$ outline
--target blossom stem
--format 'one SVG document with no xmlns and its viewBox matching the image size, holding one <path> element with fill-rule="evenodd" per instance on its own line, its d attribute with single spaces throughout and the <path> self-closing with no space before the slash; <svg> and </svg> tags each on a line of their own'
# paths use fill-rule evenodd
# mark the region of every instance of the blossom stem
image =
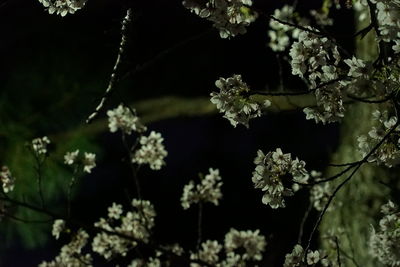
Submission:
<svg viewBox="0 0 400 267">
<path fill-rule="evenodd" d="M 301 242 L 303 235 L 305 223 L 313 207 L 313 206 L 312 202 L 310 202 L 308 207 L 303 217 L 300 225 L 298 239 L 297 243 L 300 244 L 301 244 Z"/>
<path fill-rule="evenodd" d="M 45 203 L 44 205 L 44 200 L 42 186 L 42 166 L 43 162 L 40 159 L 38 154 L 34 151 L 33 151 L 37 166 L 36 165 L 37 180 L 38 192 L 41 204 L 41 205 L 44 209 Z"/>
<path fill-rule="evenodd" d="M 203 212 L 203 204 L 200 200 L 198 207 L 198 221 L 197 230 L 198 234 L 197 239 L 197 244 L 196 246 L 198 251 L 200 249 L 200 245 L 202 240 L 202 230 Z"/>
<path fill-rule="evenodd" d="M 129 147 L 127 142 L 125 133 L 122 133 L 122 139 L 124 147 L 128 155 L 128 160 L 132 175 L 135 185 L 137 197 L 140 201 L 142 198 L 141 193 L 141 189 L 139 180 L 137 174 L 139 167 L 135 168 L 135 167 L 131 161 L 131 151 L 132 151 Z M 135 144 L 133 147 L 137 146 L 138 142 L 137 140 Z M 139 140 L 139 139 L 140 138 L 136 139 Z"/>
</svg>

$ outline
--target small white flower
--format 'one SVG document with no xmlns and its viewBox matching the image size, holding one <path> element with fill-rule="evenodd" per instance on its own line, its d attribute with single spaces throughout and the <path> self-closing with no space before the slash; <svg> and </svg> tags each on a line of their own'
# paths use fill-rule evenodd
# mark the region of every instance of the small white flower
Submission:
<svg viewBox="0 0 400 267">
<path fill-rule="evenodd" d="M 108 217 L 114 219 L 119 219 L 121 215 L 123 212 L 122 205 L 114 203 L 113 203 L 111 207 L 108 208 Z"/>
<path fill-rule="evenodd" d="M 251 231 L 252 230 L 243 231 L 239 231 L 232 228 L 225 236 L 225 249 L 227 253 L 237 251 L 236 253 L 239 253 L 238 249 L 243 248 L 244 250 L 242 253 L 242 259 L 247 260 L 261 261 L 263 257 L 262 254 L 265 249 L 266 243 L 265 236 L 261 235 L 259 230 Z"/>
<path fill-rule="evenodd" d="M 364 61 L 353 56 L 353 58 L 344 60 L 344 61 L 350 68 L 348 75 L 349 76 L 355 78 L 363 77 L 366 78 L 369 76 L 370 72 L 370 66 L 365 62 Z"/>
<path fill-rule="evenodd" d="M 201 179 L 201 183 L 196 185 L 192 180 L 188 184 L 184 186 L 183 194 L 181 198 L 181 204 L 184 209 L 188 209 L 192 204 L 202 202 L 208 202 L 212 203 L 217 206 L 219 205 L 219 201 L 222 197 L 221 187 L 223 183 L 218 169 L 214 169 L 210 168 L 209 173 L 205 177 Z"/>
<path fill-rule="evenodd" d="M 91 173 L 91 170 L 96 166 L 96 162 L 95 161 L 96 155 L 93 153 L 89 153 L 85 152 L 84 155 L 83 163 L 84 167 L 84 172 Z"/>
<path fill-rule="evenodd" d="M 47 152 L 47 147 L 50 143 L 49 137 L 45 136 L 41 138 L 36 138 L 32 140 L 32 147 L 35 153 L 39 155 L 42 154 L 46 154 Z"/>
<path fill-rule="evenodd" d="M 315 252 L 310 251 L 309 253 L 308 251 L 307 258 L 307 263 L 308 265 L 312 265 L 316 264 L 320 260 L 320 256 L 319 251 L 313 251 Z"/>
<path fill-rule="evenodd" d="M 163 144 L 163 139 L 160 133 L 152 131 L 148 137 L 144 136 L 140 138 L 139 142 L 141 146 L 134 154 L 132 158 L 132 163 L 144 164 L 148 164 L 152 170 L 160 170 L 165 163 L 164 159 L 168 154 Z"/>
<path fill-rule="evenodd" d="M 191 252 L 190 258 L 193 260 L 200 260 L 205 262 L 211 265 L 215 265 L 217 264 L 219 260 L 219 256 L 218 255 L 219 253 L 222 249 L 222 245 L 221 245 L 216 241 L 215 241 L 208 240 L 202 243 L 201 242 L 201 247 L 199 251 L 195 254 Z"/>
<path fill-rule="evenodd" d="M 304 250 L 302 246 L 298 244 L 296 244 L 291 253 L 287 254 L 286 253 L 285 260 L 283 267 L 292 267 L 299 266 L 299 265 L 302 261 L 303 254 Z"/>
<path fill-rule="evenodd" d="M 13 191 L 15 183 L 15 179 L 12 175 L 11 172 L 7 166 L 3 166 L 1 169 L 0 174 L 0 182 L 1 182 L 4 193 L 8 193 L 12 191 Z"/>
<path fill-rule="evenodd" d="M 64 163 L 68 165 L 71 165 L 75 163 L 79 153 L 79 152 L 78 148 L 76 151 L 71 152 L 67 152 L 64 157 Z"/>
<path fill-rule="evenodd" d="M 107 114 L 109 122 L 108 127 L 109 125 L 110 132 L 114 133 L 118 130 L 120 130 L 127 134 L 131 134 L 133 130 L 139 133 L 145 132 L 146 128 L 140 121 L 139 117 L 132 113 L 132 111 L 128 107 L 124 107 L 121 103 L 117 108 L 108 111 Z"/>
<path fill-rule="evenodd" d="M 65 229 L 66 224 L 64 220 L 60 219 L 58 219 L 54 221 L 52 229 L 52 235 L 58 240 L 60 235 Z"/>
</svg>

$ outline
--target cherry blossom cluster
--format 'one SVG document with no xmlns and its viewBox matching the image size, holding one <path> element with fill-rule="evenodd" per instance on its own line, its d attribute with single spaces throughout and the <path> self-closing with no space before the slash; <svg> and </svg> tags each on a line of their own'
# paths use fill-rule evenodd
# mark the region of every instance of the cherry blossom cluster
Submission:
<svg viewBox="0 0 400 267">
<path fill-rule="evenodd" d="M 49 137 L 45 136 L 41 138 L 36 138 L 32 140 L 32 147 L 34 152 L 38 155 L 43 155 L 47 153 L 47 147 L 50 143 Z"/>
<path fill-rule="evenodd" d="M 396 267 L 400 266 L 400 212 L 396 204 L 390 201 L 381 207 L 381 211 L 384 216 L 379 222 L 379 229 L 375 230 L 373 227 L 370 238 L 369 243 L 370 250 L 369 251 L 372 256 L 376 258 L 382 263 L 387 266 L 391 266 Z"/>
<path fill-rule="evenodd" d="M 139 133 L 146 131 L 146 127 L 141 123 L 139 117 L 134 114 L 134 110 L 131 111 L 129 108 L 124 106 L 121 103 L 117 108 L 107 111 L 107 114 L 109 122 L 108 127 L 109 125 L 110 132 L 114 133 L 119 130 L 123 132 L 128 135 L 135 131 Z"/>
<path fill-rule="evenodd" d="M 108 218 L 106 219 L 102 218 L 94 224 L 95 226 L 108 231 L 123 234 L 136 240 L 147 243 L 149 241 L 150 231 L 154 226 L 154 220 L 156 213 L 153 206 L 149 201 L 133 199 L 132 204 L 134 211 L 129 211 L 123 216 L 123 209 L 122 205 L 113 203 L 113 204 L 108 210 Z M 109 259 L 116 255 L 126 256 L 126 253 L 137 245 L 136 241 L 125 238 L 115 235 L 103 232 L 99 232 L 93 239 L 92 246 L 92 250 L 107 259 Z"/>
<path fill-rule="evenodd" d="M 84 267 L 84 266 L 88 267 L 92 266 L 92 256 L 88 253 L 84 254 L 82 250 L 86 245 L 88 241 L 89 236 L 84 230 L 80 229 L 72 238 L 71 242 L 63 246 L 59 254 L 53 261 L 47 262 L 43 262 L 37 266 L 42 267 L 50 267 L 69 266 Z"/>
<path fill-rule="evenodd" d="M 252 230 L 240 231 L 232 228 L 225 236 L 224 246 L 218 243 L 218 241 L 212 240 L 208 240 L 202 243 L 199 250 L 195 253 L 191 253 L 191 259 L 196 260 L 200 260 L 210 265 L 218 267 L 225 267 L 248 266 L 247 262 L 254 262 L 261 261 L 263 257 L 262 254 L 265 251 L 266 241 L 264 236 L 260 235 L 259 230 L 251 231 Z M 202 265 L 192 262 L 191 267 L 198 267 Z M 221 255 L 224 247 L 225 254 Z"/>
<path fill-rule="evenodd" d="M 49 14 L 54 14 L 54 13 L 63 17 L 67 15 L 68 14 L 73 14 L 78 10 L 84 7 L 86 0 L 39 0 L 40 3 L 48 10 Z"/>
<path fill-rule="evenodd" d="M 331 261 L 328 259 L 323 251 L 319 251 L 317 250 L 313 251 L 309 250 L 306 257 L 304 257 L 305 253 L 305 251 L 301 245 L 297 244 L 296 244 L 291 253 L 287 254 L 285 257 L 285 261 L 283 267 L 290 267 L 321 266 L 325 267 L 332 266 L 336 266 L 338 265 L 334 263 L 336 262 Z"/>
<path fill-rule="evenodd" d="M 323 88 L 316 89 L 315 94 L 317 105 L 317 107 L 309 107 L 302 109 L 306 115 L 306 119 L 309 120 L 314 119 L 316 123 L 322 122 L 323 124 L 340 121 L 344 117 L 344 113 L 345 109 L 343 105 L 343 99 L 342 88 L 339 83 L 335 83 L 327 85 Z"/>
<path fill-rule="evenodd" d="M 321 184 L 317 184 L 312 187 L 310 191 L 310 200 L 316 210 L 321 211 L 325 208 L 325 206 L 327 203 L 332 194 L 333 189 L 330 183 L 329 182 L 325 182 Z M 328 209 L 331 208 L 330 206 Z"/>
<path fill-rule="evenodd" d="M 278 52 L 285 51 L 288 46 L 289 48 L 290 42 L 290 35 L 298 37 L 299 30 L 285 24 L 279 23 L 278 21 L 271 19 L 269 23 L 269 27 L 268 34 L 270 39 L 269 46 L 273 51 Z M 273 16 L 278 19 L 285 22 L 294 23 L 294 7 L 289 5 L 285 5 L 281 8 L 275 10 Z"/>
<path fill-rule="evenodd" d="M 304 111 L 307 119 L 313 119 L 317 122 L 325 123 L 339 121 L 344 115 L 344 111 L 342 91 L 342 87 L 340 83 L 331 81 L 338 79 L 339 75 L 338 65 L 341 58 L 337 46 L 326 37 L 322 37 L 313 32 L 317 31 L 309 26 L 310 31 L 300 31 L 298 41 L 293 43 L 289 53 L 291 57 L 292 74 L 297 75 L 305 80 L 309 85 L 311 89 L 315 89 L 317 108 L 305 108 Z"/>
<path fill-rule="evenodd" d="M 362 135 L 358 137 L 358 147 L 363 157 L 366 157 L 375 146 L 382 140 L 389 130 L 397 124 L 397 116 L 391 116 L 389 117 L 386 111 L 382 113 L 378 109 L 372 113 L 372 118 L 377 121 L 378 125 L 373 127 L 368 133 L 368 135 Z M 373 154 L 369 156 L 368 161 L 371 162 L 375 162 L 378 164 L 383 164 L 390 167 L 399 163 L 400 161 L 400 151 L 398 147 L 400 141 L 399 137 L 400 131 L 400 127 L 397 127 L 392 135 L 382 144 L 377 148 Z"/>
<path fill-rule="evenodd" d="M 163 139 L 160 133 L 153 131 L 152 130 L 149 136 L 141 136 L 139 140 L 140 148 L 136 150 L 132 158 L 132 163 L 143 164 L 148 164 L 152 170 L 160 170 L 165 163 L 164 159 L 168 154 L 163 143 Z"/>
<path fill-rule="evenodd" d="M 184 209 L 188 209 L 193 204 L 201 202 L 208 202 L 212 203 L 217 206 L 219 205 L 219 201 L 222 197 L 221 187 L 223 183 L 218 169 L 214 169 L 210 168 L 209 173 L 203 178 L 200 174 L 201 183 L 197 184 L 192 180 L 188 184 L 184 186 L 183 193 L 181 199 L 181 204 Z"/>
<path fill-rule="evenodd" d="M 289 25 L 281 23 L 274 19 L 270 19 L 269 26 L 268 35 L 270 39 L 269 46 L 272 50 L 276 52 L 280 52 L 284 51 L 288 48 L 291 43 L 291 39 L 297 41 L 300 31 L 299 29 Z M 299 16 L 295 12 L 294 7 L 289 5 L 284 5 L 283 7 L 274 11 L 273 17 L 281 21 L 293 24 L 300 25 L 306 25 L 309 23 L 307 19 Z"/>
<path fill-rule="evenodd" d="M 262 113 L 262 109 L 269 107 L 271 103 L 268 99 L 261 103 L 246 96 L 246 95 L 250 90 L 247 84 L 242 81 L 241 75 L 234 75 L 226 79 L 222 78 L 216 81 L 215 86 L 220 89 L 220 92 L 211 92 L 211 102 L 215 104 L 220 113 L 224 113 L 224 117 L 228 119 L 235 128 L 238 124 L 242 124 L 249 128 L 249 120 L 253 118 L 260 117 Z"/>
<path fill-rule="evenodd" d="M 7 166 L 2 166 L 1 170 L 0 171 L 0 180 L 2 187 L 4 193 L 8 193 L 12 191 L 13 191 L 15 184 L 15 179 L 11 173 L 11 172 Z"/>
<path fill-rule="evenodd" d="M 386 42 L 396 42 L 392 47 L 396 54 L 400 52 L 400 1 L 398 0 L 371 0 L 372 3 L 376 5 L 376 17 L 378 24 L 379 29 L 379 33 L 378 38 Z"/>
<path fill-rule="evenodd" d="M 73 164 L 82 165 L 83 167 L 83 171 L 91 174 L 91 170 L 96 166 L 95 158 L 96 160 L 96 154 L 92 153 L 85 152 L 83 157 L 79 157 L 79 150 L 74 150 L 76 151 L 67 152 L 64 156 L 64 163 L 68 165 L 75 165 Z"/>
<path fill-rule="evenodd" d="M 184 0 L 183 5 L 189 10 L 202 18 L 205 18 L 213 23 L 213 26 L 219 30 L 220 36 L 222 38 L 229 38 L 237 35 L 246 33 L 246 27 L 252 23 L 257 17 L 257 13 L 252 11 L 249 7 L 252 5 L 252 0 L 208 0 L 204 1 L 200 0 Z"/>
<path fill-rule="evenodd" d="M 380 95 L 385 93 L 385 87 L 390 88 L 393 86 L 384 86 L 382 79 L 373 79 L 373 68 L 371 62 L 360 59 L 353 56 L 351 59 L 345 59 L 344 63 L 350 68 L 347 73 L 347 77 L 350 79 L 340 81 L 340 84 L 346 88 L 346 92 L 360 97 L 368 97 L 372 95 Z M 388 82 L 388 79 L 384 79 L 386 83 Z"/>
<path fill-rule="evenodd" d="M 293 189 L 284 186 L 286 183 L 301 182 L 306 182 L 310 176 L 305 168 L 305 162 L 297 158 L 293 160 L 290 153 L 284 154 L 280 148 L 277 148 L 276 151 L 269 152 L 265 155 L 261 150 L 258 149 L 257 156 L 254 160 L 256 167 L 253 173 L 252 180 L 254 184 L 255 188 L 260 188 L 264 193 L 262 198 L 262 202 L 274 209 L 286 207 L 284 197 L 291 196 L 293 195 Z M 288 174 L 293 178 L 289 181 L 283 180 L 288 178 Z"/>
<path fill-rule="evenodd" d="M 336 45 L 327 38 L 316 34 L 317 30 L 313 28 L 309 27 L 310 31 L 302 30 L 300 31 L 298 40 L 292 44 L 289 54 L 291 57 L 292 74 L 303 78 L 309 83 L 311 88 L 315 88 L 317 84 L 331 81 L 338 78 L 338 71 L 337 66 L 341 58 Z"/>
</svg>

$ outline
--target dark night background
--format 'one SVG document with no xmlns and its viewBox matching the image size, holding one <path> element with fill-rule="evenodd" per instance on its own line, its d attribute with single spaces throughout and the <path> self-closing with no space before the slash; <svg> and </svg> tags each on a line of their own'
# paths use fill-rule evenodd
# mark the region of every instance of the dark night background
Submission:
<svg viewBox="0 0 400 267">
<path fill-rule="evenodd" d="M 39 136 L 57 136 L 82 126 L 86 118 L 92 111 L 106 87 L 117 52 L 120 36 L 120 21 L 128 5 L 134 7 L 134 19 L 129 30 L 127 51 L 123 59 L 121 74 L 126 73 L 156 57 L 152 65 L 133 75 L 125 76 L 119 83 L 106 108 L 113 108 L 122 101 L 129 103 L 162 96 L 207 97 L 215 88 L 214 83 L 216 79 L 240 73 L 251 88 L 276 88 L 279 82 L 276 57 L 268 47 L 268 21 L 262 16 L 248 28 L 248 34 L 223 41 L 211 24 L 186 10 L 179 1 L 121 1 L 89 0 L 84 9 L 63 18 L 48 14 L 38 1 L 4 0 L 0 2 L 1 55 L 0 60 L 0 164 L 10 164 L 13 147 Z M 197 213 L 195 207 L 183 212 L 179 201 L 183 187 L 190 179 L 196 179 L 198 172 L 207 173 L 210 167 L 219 169 L 224 183 L 223 190 L 224 196 L 219 207 L 204 205 L 204 239 L 216 239 L 222 241 L 225 234 L 231 227 L 241 230 L 260 229 L 268 242 L 262 266 L 281 266 L 284 256 L 296 242 L 300 220 L 307 206 L 308 193 L 302 192 L 287 200 L 287 209 L 273 210 L 261 203 L 262 192 L 252 188 L 251 175 L 254 168 L 253 160 L 258 149 L 269 151 L 281 147 L 283 151 L 306 161 L 308 169 L 322 170 L 339 139 L 339 129 L 336 124 L 325 126 L 307 120 L 301 111 L 273 113 L 251 121 L 249 130 L 241 126 L 234 128 L 220 114 L 193 118 L 181 117 L 159 121 L 148 125 L 149 130 L 162 132 L 168 153 L 167 164 L 161 171 L 151 171 L 145 167 L 139 173 L 145 197 L 153 202 L 157 211 L 155 239 L 165 243 L 178 242 L 186 248 L 195 248 Z M 90 224 L 106 214 L 106 208 L 113 202 L 124 203 L 125 199 L 121 192 L 125 186 L 124 179 L 130 173 L 123 159 L 125 155 L 119 134 L 105 132 L 84 140 L 85 145 L 98 151 L 97 167 L 92 174 L 82 178 L 74 203 L 74 216 Z M 41 262 L 55 257 L 63 243 L 50 237 L 51 223 L 45 225 L 48 241 L 29 247 L 16 235 L 12 238 L 1 238 L 0 266 L 35 266 Z M 352 32 L 351 11 L 341 10 L 340 16 L 336 14 L 335 25 L 330 30 L 334 34 L 344 35 Z M 289 1 L 254 1 L 257 8 L 269 13 Z M 290 77 L 290 69 L 284 68 L 285 87 L 299 90 L 300 80 Z M 321 1 L 299 0 L 299 7 L 302 12 L 321 6 Z M 97 259 L 94 266 L 105 266 L 104 262 Z M 55 197 L 54 206 L 60 204 L 61 197 Z M 37 224 L 29 225 L 30 231 L 35 231 Z M 54 139 L 53 150 L 59 144 Z M 20 168 L 26 167 L 13 160 Z M 343 44 L 350 49 L 352 44 Z"/>
</svg>

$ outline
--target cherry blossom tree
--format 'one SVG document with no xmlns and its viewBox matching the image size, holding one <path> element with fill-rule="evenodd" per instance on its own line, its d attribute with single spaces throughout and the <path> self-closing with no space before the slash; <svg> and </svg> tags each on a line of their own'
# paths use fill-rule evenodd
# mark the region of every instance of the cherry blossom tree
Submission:
<svg viewBox="0 0 400 267">
<path fill-rule="evenodd" d="M 208 89 L 207 101 L 176 100 L 183 110 L 170 108 L 177 114 L 188 109 L 184 102 L 195 105 L 192 115 L 220 113 L 222 123 L 228 122 L 233 128 L 251 129 L 253 120 L 287 109 L 300 109 L 305 119 L 326 127 L 332 124 L 340 124 L 341 134 L 340 143 L 325 168 L 317 169 L 294 153 L 278 147 L 269 151 L 260 147 L 249 160 L 253 165 L 253 172 L 247 175 L 261 203 L 274 210 L 285 209 L 297 194 L 306 194 L 309 207 L 302 218 L 297 241 L 281 260 L 284 267 L 307 266 L 400 266 L 400 212 L 397 206 L 399 186 L 396 169 L 400 159 L 400 132 L 398 91 L 400 83 L 400 0 L 387 0 L 321 1 L 318 9 L 301 10 L 302 1 L 292 1 L 280 5 L 271 12 L 265 10 L 254 0 L 183 0 L 181 10 L 208 23 L 218 37 L 228 42 L 246 35 L 257 21 L 261 20 L 267 25 L 268 49 L 275 54 L 280 66 L 279 86 L 278 90 L 253 88 L 239 72 L 213 80 L 214 87 Z M 53 259 L 44 259 L 38 266 L 94 266 L 103 264 L 137 266 L 261 266 L 270 246 L 275 246 L 260 229 L 238 229 L 231 227 L 224 232 L 224 238 L 219 240 L 205 238 L 203 222 L 204 210 L 210 206 L 219 207 L 224 200 L 224 183 L 228 178 L 217 168 L 210 167 L 207 174 L 200 173 L 197 180 L 191 179 L 180 191 L 180 206 L 187 212 L 197 209 L 196 247 L 187 247 L 183 244 L 159 242 L 154 238 L 158 212 L 151 199 L 143 198 L 144 179 L 141 175 L 141 169 L 157 172 L 166 167 L 168 154 L 163 133 L 153 129 L 140 114 L 140 107 L 125 101 L 115 107 L 110 104 L 115 96 L 124 77 L 124 60 L 128 60 L 127 55 L 130 27 L 135 27 L 135 5 L 124 4 L 124 14 L 121 18 L 118 49 L 104 92 L 95 101 L 81 126 L 92 133 L 107 130 L 117 137 L 125 150 L 124 162 L 130 169 L 129 185 L 135 190 L 123 192 L 129 205 L 116 201 L 109 204 L 102 217 L 89 223 L 78 220 L 73 216 L 73 191 L 85 173 L 89 175 L 100 165 L 95 152 L 79 146 L 52 155 L 53 136 L 35 137 L 24 145 L 33 161 L 36 176 L 32 186 L 39 201 L 30 201 L 15 193 L 21 185 L 10 166 L 4 164 L 0 173 L 1 190 L 0 199 L 0 211 L 5 220 L 35 222 L 18 216 L 14 209 L 24 209 L 40 214 L 47 219 L 48 231 L 55 239 L 65 241 Z M 65 209 L 54 209 L 48 202 L 44 185 L 47 181 L 44 173 L 49 161 L 58 160 L 68 168 L 70 177 L 63 198 Z M 90 1 L 66 0 L 39 0 L 44 15 L 65 17 L 83 14 Z M 330 27 L 336 23 L 331 13 L 349 12 L 353 14 L 356 31 L 350 36 L 334 35 Z M 282 68 L 287 68 L 301 85 L 296 89 L 285 88 Z M 341 38 L 354 40 L 354 52 L 343 45 Z M 147 106 L 156 111 L 158 103 L 150 101 Z M 156 120 L 165 116 L 162 112 L 154 111 Z"/>
</svg>

